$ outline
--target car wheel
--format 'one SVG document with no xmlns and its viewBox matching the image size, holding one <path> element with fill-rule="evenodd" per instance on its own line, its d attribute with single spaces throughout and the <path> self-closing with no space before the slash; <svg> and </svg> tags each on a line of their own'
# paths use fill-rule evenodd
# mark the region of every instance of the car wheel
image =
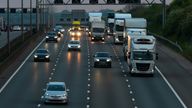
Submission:
<svg viewBox="0 0 192 108">
<path fill-rule="evenodd" d="M 95 62 L 94 65 L 95 69 L 97 66 Z"/>
</svg>

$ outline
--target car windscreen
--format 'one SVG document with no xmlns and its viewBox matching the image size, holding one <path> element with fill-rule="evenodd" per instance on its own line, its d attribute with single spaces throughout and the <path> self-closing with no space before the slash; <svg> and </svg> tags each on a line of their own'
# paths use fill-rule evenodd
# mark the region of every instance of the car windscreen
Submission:
<svg viewBox="0 0 192 108">
<path fill-rule="evenodd" d="M 98 33 L 103 33 L 104 31 L 104 29 L 102 28 L 93 28 L 93 32 Z"/>
<path fill-rule="evenodd" d="M 47 50 L 37 50 L 37 53 L 48 53 Z"/>
<path fill-rule="evenodd" d="M 62 85 L 49 85 L 47 89 L 49 91 L 65 91 L 65 87 Z"/>
<path fill-rule="evenodd" d="M 81 42 L 77 41 L 70 41 L 70 44 L 79 44 Z"/>
<path fill-rule="evenodd" d="M 109 57 L 109 54 L 107 53 L 98 53 L 97 52 L 96 57 Z"/>
<path fill-rule="evenodd" d="M 133 59 L 136 60 L 153 60 L 153 56 L 152 52 L 133 52 Z"/>
<path fill-rule="evenodd" d="M 50 32 L 46 34 L 49 36 L 55 36 L 57 34 L 54 32 Z"/>
</svg>

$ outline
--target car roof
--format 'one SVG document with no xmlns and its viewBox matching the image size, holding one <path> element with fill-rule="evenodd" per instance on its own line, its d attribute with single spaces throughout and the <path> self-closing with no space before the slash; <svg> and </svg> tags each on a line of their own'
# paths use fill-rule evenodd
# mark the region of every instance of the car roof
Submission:
<svg viewBox="0 0 192 108">
<path fill-rule="evenodd" d="M 65 82 L 49 82 L 48 85 L 64 85 L 65 87 Z"/>
<path fill-rule="evenodd" d="M 109 54 L 109 52 L 96 52 L 96 54 L 100 53 L 104 53 Z"/>
</svg>

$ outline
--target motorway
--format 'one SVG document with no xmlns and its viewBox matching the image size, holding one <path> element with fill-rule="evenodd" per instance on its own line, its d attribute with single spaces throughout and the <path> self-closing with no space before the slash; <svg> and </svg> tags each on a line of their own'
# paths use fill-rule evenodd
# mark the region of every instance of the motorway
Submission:
<svg viewBox="0 0 192 108">
<path fill-rule="evenodd" d="M 105 42 L 91 42 L 90 38 L 85 33 L 80 39 L 82 47 L 80 52 L 78 51 L 67 51 L 67 44 L 71 38 L 66 32 L 57 43 L 45 43 L 43 39 L 37 48 L 47 48 L 51 54 L 51 60 L 49 63 L 43 62 L 33 62 L 33 51 L 31 54 L 16 72 L 12 79 L 8 81 L 7 85 L 2 88 L 0 92 L 0 106 L 6 108 L 62 108 L 99 108 L 185 108 L 186 103 L 188 107 L 192 107 L 191 101 L 192 97 L 191 89 L 192 75 L 188 76 L 188 75 L 192 69 L 181 65 L 178 66 L 179 61 L 175 57 L 179 56 L 174 54 L 170 58 L 169 50 L 158 44 L 159 61 L 158 59 L 156 70 L 154 77 L 138 76 L 131 77 L 128 73 L 128 68 L 126 63 L 123 58 L 122 45 L 116 45 L 112 44 L 112 37 L 106 37 Z M 42 97 L 46 84 L 50 81 L 64 81 L 69 89 L 69 104 L 67 105 L 43 104 Z M 112 68 L 93 68 L 93 54 L 98 51 L 108 51 L 112 56 Z M 178 96 L 163 78 L 161 72 L 165 75 L 169 82 L 181 97 L 185 104 L 183 104 Z M 186 62 L 183 58 L 182 62 Z M 190 66 L 190 62 L 186 65 Z M 184 69 L 188 68 L 188 70 Z"/>
</svg>

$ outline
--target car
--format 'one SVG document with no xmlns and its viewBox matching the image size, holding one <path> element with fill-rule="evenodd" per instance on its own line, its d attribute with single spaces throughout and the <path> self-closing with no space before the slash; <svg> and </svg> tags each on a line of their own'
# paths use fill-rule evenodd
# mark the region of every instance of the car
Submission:
<svg viewBox="0 0 192 108">
<path fill-rule="evenodd" d="M 56 33 L 57 32 L 48 32 L 46 35 L 46 42 L 50 41 L 54 41 L 57 42 L 58 41 L 58 37 Z"/>
<path fill-rule="evenodd" d="M 50 82 L 48 83 L 47 84 L 47 88 L 46 86 L 45 92 L 43 97 L 44 101 L 44 103 L 68 103 L 68 93 L 66 92 L 70 91 L 66 88 L 66 86 L 65 82 Z"/>
<path fill-rule="evenodd" d="M 82 35 L 81 31 L 80 30 L 72 29 L 69 31 L 70 36 L 78 36 L 78 37 Z"/>
<path fill-rule="evenodd" d="M 81 47 L 80 42 L 79 40 L 70 40 L 68 44 L 68 50 L 73 50 L 71 49 L 76 50 L 80 50 Z"/>
<path fill-rule="evenodd" d="M 61 26 L 61 25 L 58 25 L 54 27 L 53 31 L 55 31 L 60 38 L 62 34 L 64 34 L 65 29 Z"/>
<path fill-rule="evenodd" d="M 13 26 L 12 29 L 14 31 L 21 31 L 21 27 L 16 25 L 17 26 Z"/>
<path fill-rule="evenodd" d="M 112 59 L 109 53 L 110 52 L 96 52 L 94 56 L 93 55 L 94 59 L 94 67 L 103 66 L 105 66 L 111 68 L 112 66 Z"/>
<path fill-rule="evenodd" d="M 41 61 L 45 61 L 49 62 L 50 60 L 50 55 L 48 50 L 46 49 L 37 49 L 36 53 L 34 55 L 34 62 Z"/>
</svg>

